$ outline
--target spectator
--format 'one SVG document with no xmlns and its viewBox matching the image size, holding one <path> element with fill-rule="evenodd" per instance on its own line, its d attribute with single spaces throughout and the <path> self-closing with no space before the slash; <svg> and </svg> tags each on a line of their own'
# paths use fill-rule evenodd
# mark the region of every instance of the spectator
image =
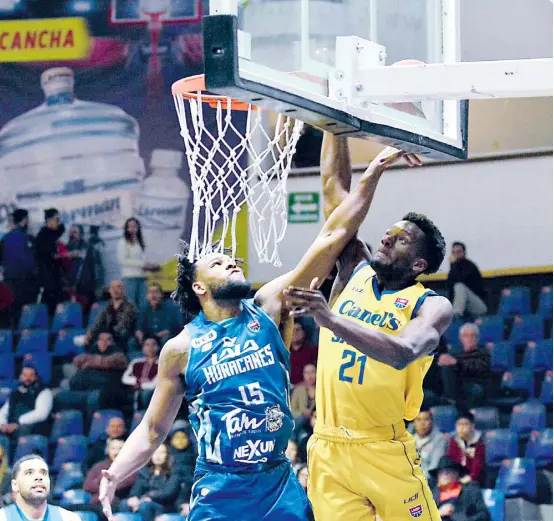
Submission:
<svg viewBox="0 0 554 521">
<path fill-rule="evenodd" d="M 475 430 L 474 417 L 472 413 L 468 412 L 463 412 L 458 414 L 456 422 L 456 435 L 451 438 L 448 445 L 446 455 L 464 468 L 466 474 L 469 474 L 471 480 L 479 483 L 483 478 L 483 472 L 485 468 L 485 445 L 480 431 Z"/>
<path fill-rule="evenodd" d="M 12 216 L 14 227 L 0 241 L 0 262 L 3 268 L 4 281 L 11 289 L 14 299 L 12 314 L 14 327 L 17 327 L 22 306 L 36 302 L 38 293 L 38 286 L 36 274 L 36 259 L 34 238 L 28 232 L 29 219 L 27 210 L 18 209 L 13 212 Z"/>
<path fill-rule="evenodd" d="M 304 464 L 297 470 L 296 474 L 300 484 L 304 490 L 305 491 L 307 491 L 308 469 L 307 465 Z"/>
<path fill-rule="evenodd" d="M 291 384 L 295 385 L 301 382 L 303 378 L 303 369 L 305 365 L 310 364 L 317 365 L 317 347 L 311 344 L 307 340 L 307 333 L 303 324 L 299 321 L 295 321 L 293 331 L 290 352 L 290 357 L 291 369 L 290 376 Z"/>
<path fill-rule="evenodd" d="M 298 446 L 296 442 L 290 439 L 288 442 L 287 448 L 284 455 L 288 458 L 295 473 L 304 465 L 298 459 Z"/>
<path fill-rule="evenodd" d="M 151 464 L 141 470 L 130 492 L 131 497 L 121 504 L 121 512 L 140 512 L 143 521 L 154 521 L 155 517 L 163 513 L 172 511 L 174 505 L 180 491 L 179 473 L 172 467 L 172 462 L 169 456 L 167 446 L 163 443 L 154 452 L 151 459 Z"/>
<path fill-rule="evenodd" d="M 456 242 L 452 244 L 451 267 L 448 276 L 448 286 L 450 294 L 450 298 L 453 304 L 454 316 L 467 320 L 471 320 L 478 316 L 483 315 L 487 312 L 487 307 L 485 303 L 486 295 L 482 277 L 478 268 L 473 262 L 466 258 L 466 245 L 460 242 Z"/>
<path fill-rule="evenodd" d="M 65 227 L 61 222 L 59 211 L 54 208 L 50 208 L 44 211 L 45 219 L 45 224 L 38 233 L 36 239 L 36 255 L 38 271 L 38 277 L 39 285 L 42 290 L 42 301 L 47 305 L 50 315 L 54 314 L 57 304 L 61 300 L 62 284 L 62 264 L 58 249 L 58 241 L 65 231 Z"/>
<path fill-rule="evenodd" d="M 459 479 L 464 470 L 457 463 L 446 456 L 443 456 L 440 461 L 438 467 L 430 472 L 437 480 L 437 484 L 432 490 L 434 499 L 439 509 L 439 513 L 443 521 L 490 521 L 490 516 L 488 510 L 484 502 L 480 488 L 473 482 L 464 483 Z"/>
<path fill-rule="evenodd" d="M 122 377 L 122 384 L 133 388 L 133 402 L 135 410 L 141 410 L 147 408 L 151 398 L 157 381 L 158 365 L 159 346 L 155 338 L 145 338 L 142 349 L 144 357 L 137 358 L 131 361 Z"/>
<path fill-rule="evenodd" d="M 118 417 L 112 417 L 109 421 L 106 427 L 105 436 L 94 442 L 89 448 L 87 456 L 83 463 L 83 471 L 85 474 L 96 464 L 106 459 L 109 445 L 112 440 L 124 441 L 126 436 L 126 426 L 124 420 Z"/>
<path fill-rule="evenodd" d="M 443 354 L 439 356 L 439 363 L 441 367 L 442 379 L 446 397 L 454 403 L 457 403 L 459 408 L 465 408 L 470 409 L 485 404 L 491 369 L 490 353 L 485 349 L 479 347 L 479 329 L 474 323 L 466 323 L 459 329 L 459 338 L 463 348 L 463 352 L 454 354 Z"/>
<path fill-rule="evenodd" d="M 133 303 L 126 299 L 124 284 L 120 281 L 113 281 L 110 285 L 109 289 L 111 298 L 108 304 L 102 311 L 93 325 L 86 335 L 85 341 L 87 344 L 95 340 L 98 335 L 103 331 L 109 332 L 112 336 L 116 344 L 122 351 L 126 351 L 129 340 L 134 335 L 136 324 L 136 309 Z"/>
<path fill-rule="evenodd" d="M 108 332 L 102 332 L 98 337 L 95 348 L 89 353 L 80 354 L 74 358 L 73 363 L 77 371 L 71 378 L 69 382 L 69 390 L 63 390 L 56 397 L 57 404 L 59 409 L 70 409 L 75 408 L 83 410 L 90 418 L 95 411 L 102 407 L 103 399 L 109 399 L 111 393 L 121 385 L 121 377 L 128 364 L 127 357 L 114 346 L 112 334 Z"/>
<path fill-rule="evenodd" d="M 315 408 L 309 421 L 309 422 L 304 429 L 299 432 L 297 437 L 298 453 L 298 459 L 303 462 L 307 461 L 307 445 L 308 441 L 313 434 L 313 430 L 315 426 L 317 418 L 317 411 Z"/>
<path fill-rule="evenodd" d="M 414 427 L 415 431 L 414 438 L 415 444 L 421 459 L 421 467 L 423 471 L 428 479 L 431 471 L 437 468 L 439 461 L 446 453 L 448 442 L 444 436 L 434 425 L 433 417 L 431 411 L 422 409 L 418 415 L 414 420 Z"/>
<path fill-rule="evenodd" d="M 143 304 L 145 299 L 146 287 L 146 271 L 155 271 L 160 267 L 145 262 L 145 247 L 140 222 L 134 217 L 127 219 L 124 225 L 124 233 L 118 244 L 117 251 L 118 259 L 122 269 L 122 276 L 128 297 L 139 309 Z"/>
<path fill-rule="evenodd" d="M 93 466 L 87 474 L 83 487 L 83 489 L 91 494 L 91 505 L 99 505 L 98 495 L 99 493 L 99 487 L 102 476 L 102 470 L 108 469 L 113 461 L 119 453 L 125 442 L 121 439 L 112 438 L 107 443 L 107 457 Z M 133 473 L 131 476 L 123 480 L 117 484 L 115 499 L 117 505 L 120 500 L 124 500 L 128 495 L 135 482 L 137 475 Z"/>
<path fill-rule="evenodd" d="M 295 386 L 291 395 L 291 409 L 295 423 L 295 435 L 298 437 L 299 432 L 307 427 L 315 407 L 316 387 L 316 366 L 310 363 L 303 367 L 303 378 L 302 382 Z"/>
<path fill-rule="evenodd" d="M 168 339 L 177 334 L 181 327 L 174 306 L 164 300 L 163 290 L 160 284 L 156 282 L 152 282 L 148 285 L 148 289 L 146 297 L 147 303 L 140 311 L 138 323 L 138 328 L 135 334 L 136 340 L 140 346 L 146 337 L 155 337 L 162 347 Z"/>
<path fill-rule="evenodd" d="M 8 401 L 0 408 L 0 432 L 10 437 L 11 446 L 15 448 L 19 437 L 34 434 L 47 434 L 49 417 L 52 410 L 53 398 L 52 391 L 42 383 L 35 368 L 31 363 L 26 361 L 21 371 L 19 379 L 19 385 L 10 393 Z"/>
<path fill-rule="evenodd" d="M 191 492 L 189 488 L 184 484 L 181 488 L 175 504 L 176 506 L 176 511 L 182 516 L 188 516 L 190 509 L 190 502 Z"/>
<path fill-rule="evenodd" d="M 180 475 L 181 489 L 186 491 L 186 495 L 187 503 L 193 483 L 194 472 L 196 463 L 197 454 L 189 436 L 189 423 L 183 420 L 177 420 L 170 431 L 170 443 L 169 452 L 173 462 L 174 469 Z"/>
<path fill-rule="evenodd" d="M 14 308 L 15 300 L 14 295 L 10 287 L 0 280 L 0 329 L 11 329 L 15 324 Z"/>
</svg>

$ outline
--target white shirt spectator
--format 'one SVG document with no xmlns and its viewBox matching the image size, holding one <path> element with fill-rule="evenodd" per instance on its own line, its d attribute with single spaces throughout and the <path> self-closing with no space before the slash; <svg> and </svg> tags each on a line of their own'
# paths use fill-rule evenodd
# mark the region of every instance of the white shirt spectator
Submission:
<svg viewBox="0 0 554 521">
<path fill-rule="evenodd" d="M 117 252 L 118 262 L 120 263 L 122 271 L 121 276 L 124 278 L 141 278 L 145 276 L 144 269 L 146 264 L 145 259 L 145 254 L 137 240 L 133 243 L 125 240 L 125 238 L 121 238 L 118 243 Z"/>
<path fill-rule="evenodd" d="M 25 425 L 32 424 L 46 421 L 51 413 L 53 405 L 53 396 L 52 391 L 48 388 L 44 388 L 37 396 L 35 402 L 35 409 L 21 415 L 18 420 L 18 424 Z M 0 425 L 4 425 L 8 423 L 9 411 L 9 399 L 0 409 Z"/>
</svg>

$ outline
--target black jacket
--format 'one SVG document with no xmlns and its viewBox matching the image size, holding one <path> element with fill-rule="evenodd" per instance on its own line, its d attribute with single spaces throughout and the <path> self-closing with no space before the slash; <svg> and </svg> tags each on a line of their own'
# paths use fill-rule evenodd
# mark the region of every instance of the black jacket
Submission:
<svg viewBox="0 0 554 521">
<path fill-rule="evenodd" d="M 150 465 L 141 470 L 130 492 L 130 497 L 141 497 L 146 496 L 150 497 L 152 501 L 163 505 L 167 511 L 173 511 L 175 502 L 180 491 L 180 477 L 178 473 L 171 470 L 169 474 L 163 474 L 156 476 L 153 473 L 153 469 Z"/>
<path fill-rule="evenodd" d="M 453 288 L 456 283 L 462 283 L 466 286 L 482 300 L 486 301 L 486 294 L 482 277 L 480 272 L 476 264 L 469 260 L 464 258 L 452 263 L 448 276 L 447 282 L 451 300 L 453 299 Z"/>
<path fill-rule="evenodd" d="M 66 230 L 63 224 L 56 230 L 51 230 L 45 226 L 40 230 L 35 239 L 36 257 L 39 279 L 39 283 L 45 287 L 53 287 L 61 285 L 61 260 L 56 257 L 58 250 L 57 242 Z"/>
<path fill-rule="evenodd" d="M 450 500 L 444 503 L 452 503 L 455 509 L 454 514 L 450 517 L 446 518 L 442 518 L 442 521 L 490 521 L 490 515 L 483 499 L 480 487 L 474 481 L 463 485 L 459 497 L 455 500 Z M 442 504 L 439 502 L 440 492 L 436 485 L 433 489 L 433 497 L 439 508 Z"/>
</svg>

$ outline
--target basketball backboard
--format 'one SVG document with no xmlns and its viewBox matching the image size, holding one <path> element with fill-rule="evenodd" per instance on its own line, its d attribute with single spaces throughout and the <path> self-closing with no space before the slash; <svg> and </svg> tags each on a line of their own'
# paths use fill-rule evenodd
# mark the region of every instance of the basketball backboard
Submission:
<svg viewBox="0 0 554 521">
<path fill-rule="evenodd" d="M 447 157 L 467 158 L 467 133 L 468 99 L 479 97 L 506 97 L 530 95 L 548 95 L 552 88 L 551 59 L 548 65 L 540 60 L 525 60 L 527 68 L 512 68 L 513 62 L 488 62 L 487 70 L 472 68 L 469 75 L 460 67 L 459 0 L 247 0 L 240 5 L 234 0 L 211 0 L 209 16 L 205 17 L 203 25 L 206 86 L 210 91 L 252 103 L 273 111 L 286 113 L 319 128 L 339 134 L 365 136 L 417 153 L 443 159 Z M 541 82 L 528 81 L 540 69 Z M 533 84 L 542 86 L 534 91 L 524 89 Z M 484 91 L 474 79 L 485 80 Z M 498 91 L 507 96 L 495 96 Z"/>
<path fill-rule="evenodd" d="M 198 22 L 201 16 L 201 0 L 110 0 L 110 23 L 117 25 L 133 25 L 146 24 L 151 21 L 152 13 L 160 15 L 160 21 L 164 23 L 175 23 Z"/>
</svg>

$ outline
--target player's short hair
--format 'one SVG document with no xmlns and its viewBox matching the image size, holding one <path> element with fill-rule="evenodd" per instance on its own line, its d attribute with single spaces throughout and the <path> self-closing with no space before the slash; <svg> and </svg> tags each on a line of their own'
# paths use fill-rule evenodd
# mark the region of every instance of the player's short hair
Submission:
<svg viewBox="0 0 554 521">
<path fill-rule="evenodd" d="M 12 480 L 16 479 L 21 467 L 21 464 L 26 461 L 33 460 L 37 459 L 45 463 L 46 466 L 48 467 L 47 463 L 41 455 L 36 453 L 32 453 L 24 456 L 17 460 L 14 464 L 12 468 L 11 477 Z"/>
<path fill-rule="evenodd" d="M 428 274 L 434 273 L 438 270 L 444 259 L 446 252 L 446 244 L 443 235 L 433 222 L 425 215 L 413 212 L 410 212 L 404 216 L 402 220 L 410 222 L 416 225 L 424 233 L 424 240 L 421 241 L 420 255 L 427 261 L 428 265 L 426 269 L 423 273 Z"/>
<path fill-rule="evenodd" d="M 188 259 L 189 245 L 183 242 L 183 249 L 181 253 L 177 255 L 178 262 L 177 269 L 177 279 L 176 277 L 177 286 L 176 290 L 171 294 L 171 298 L 179 305 L 185 317 L 185 321 L 188 322 L 197 315 L 201 308 L 200 302 L 192 287 L 195 279 L 196 271 L 196 263 L 192 262 Z"/>
</svg>

